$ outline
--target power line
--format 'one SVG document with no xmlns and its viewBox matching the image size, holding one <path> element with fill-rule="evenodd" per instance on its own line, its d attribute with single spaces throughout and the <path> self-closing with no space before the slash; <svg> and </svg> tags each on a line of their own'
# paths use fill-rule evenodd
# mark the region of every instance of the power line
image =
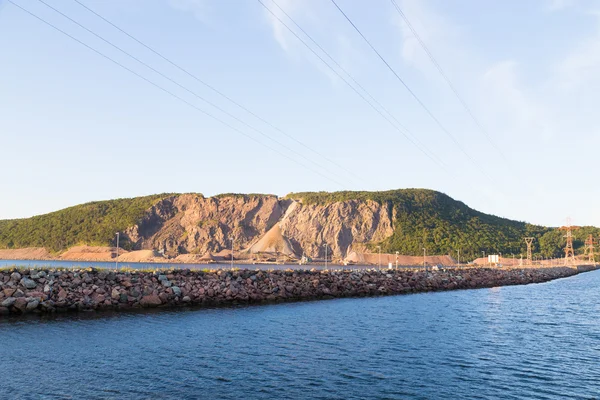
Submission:
<svg viewBox="0 0 600 400">
<path fill-rule="evenodd" d="M 93 35 L 134 60 L 169 81 L 201 100 L 215 108 L 248 128 L 256 132 L 270 140 L 289 151 L 323 169 L 327 170 L 324 166 L 317 162 L 310 159 L 288 146 L 273 138 L 269 135 L 249 124 L 232 114 L 222 108 L 207 100 L 198 94 L 161 72 L 151 66 L 113 43 L 80 23 L 49 4 L 42 0 L 38 0 L 38 1 Z M 328 170 L 326 171 L 333 175 L 338 175 Z"/>
<path fill-rule="evenodd" d="M 416 141 L 420 146 L 426 147 L 422 142 L 385 107 L 376 99 L 371 94 L 368 90 L 364 87 L 341 65 L 333 58 L 329 52 L 328 52 L 289 15 L 275 0 L 270 0 L 304 35 L 316 46 L 356 85 L 378 106 L 397 123 L 397 125 Z M 445 167 L 444 162 L 430 150 L 429 150 L 431 154 L 439 163 Z"/>
<path fill-rule="evenodd" d="M 483 169 L 479 165 L 463 148 L 458 141 L 429 109 L 391 66 L 376 48 L 371 43 L 352 21 L 336 2 L 335 0 L 330 0 L 338 10 L 376 54 L 404 87 L 434 121 L 438 126 L 455 144 L 460 150 L 471 162 L 486 178 L 491 179 Z"/>
<path fill-rule="evenodd" d="M 410 30 L 432 62 L 449 87 L 481 132 L 485 135 L 488 140 L 505 160 L 508 161 L 504 154 L 491 137 L 487 131 L 475 116 L 471 109 L 467 104 L 433 55 L 424 42 L 411 23 L 408 18 L 401 9 L 395 0 L 390 0 L 393 5 Z"/>
<path fill-rule="evenodd" d="M 194 109 L 229 128 L 255 142 L 271 150 L 285 158 L 333 182 L 342 187 L 346 187 L 343 184 L 305 165 L 272 147 L 266 144 L 228 123 L 191 103 L 174 93 L 147 78 L 122 64 L 112 58 L 66 32 L 49 22 L 11 0 L 5 0 L 30 15 L 92 51 L 132 74 L 145 81 L 151 85 L 164 92 Z"/>
<path fill-rule="evenodd" d="M 150 51 L 171 65 L 227 100 L 236 106 L 283 135 L 332 164 L 358 179 L 362 179 L 358 175 L 339 164 L 325 155 L 307 145 L 260 116 L 211 85 L 207 83 L 198 77 L 153 48 L 126 31 L 86 5 L 78 0 L 72 0 L 125 35 Z"/>
<path fill-rule="evenodd" d="M 263 2 L 262 0 L 257 0 L 264 8 L 305 46 L 309 50 L 334 73 L 348 86 L 380 115 L 397 130 L 418 149 L 427 157 L 432 161 L 448 172 L 444 165 L 442 164 L 433 157 L 424 149 L 420 146 L 409 136 L 397 126 L 384 114 L 376 107 L 346 79 L 326 61 L 295 32 L 283 21 L 267 6 Z"/>
</svg>

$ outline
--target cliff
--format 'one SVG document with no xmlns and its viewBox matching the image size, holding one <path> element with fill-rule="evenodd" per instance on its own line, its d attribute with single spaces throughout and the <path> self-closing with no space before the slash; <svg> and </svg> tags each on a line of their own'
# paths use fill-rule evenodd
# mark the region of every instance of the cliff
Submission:
<svg viewBox="0 0 600 400">
<path fill-rule="evenodd" d="M 223 196 L 208 198 L 193 194 L 165 198 L 152 207 L 139 223 L 128 228 L 124 233 L 123 239 L 131 241 L 134 248 L 162 250 L 168 256 L 190 253 L 197 254 L 217 254 L 230 249 L 232 239 L 235 252 L 256 254 L 261 253 L 283 254 L 295 257 L 306 255 L 313 258 L 324 257 L 326 242 L 329 248 L 328 255 L 339 258 L 344 257 L 352 246 L 363 247 L 367 243 L 383 240 L 393 234 L 393 212 L 388 204 L 379 204 L 373 201 L 342 201 L 323 206 L 313 205 L 303 205 L 301 201 L 281 199 L 271 195 Z"/>
</svg>

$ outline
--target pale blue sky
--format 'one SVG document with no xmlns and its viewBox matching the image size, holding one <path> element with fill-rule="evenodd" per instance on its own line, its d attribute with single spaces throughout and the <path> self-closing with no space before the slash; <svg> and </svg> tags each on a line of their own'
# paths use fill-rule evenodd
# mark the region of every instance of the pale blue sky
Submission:
<svg viewBox="0 0 600 400">
<path fill-rule="evenodd" d="M 460 93 L 507 159 L 498 154 L 457 100 L 388 0 L 337 0 L 339 5 L 474 160 L 476 167 L 422 109 L 328 0 L 276 0 L 296 21 L 445 165 L 445 169 L 427 158 L 329 70 L 255 0 L 79 0 L 92 9 L 296 139 L 335 162 L 330 163 L 230 103 L 119 32 L 72 0 L 43 0 L 193 92 L 209 100 L 288 147 L 283 148 L 217 110 L 123 54 L 35 0 L 11 0 L 179 96 L 254 137 L 260 144 L 209 118 L 37 20 L 5 0 L 0 0 L 0 158 L 4 167 L 0 205 L 0 218 L 27 217 L 87 201 L 165 192 L 199 192 L 209 195 L 225 192 L 258 192 L 284 195 L 291 191 L 378 190 L 413 187 L 437 189 L 482 211 L 534 223 L 560 225 L 570 215 L 575 224 L 600 224 L 600 212 L 597 207 L 598 102 L 600 97 L 600 1 L 573 0 L 487 1 L 471 0 L 396 0 Z M 280 15 L 271 0 L 262 1 Z"/>
</svg>

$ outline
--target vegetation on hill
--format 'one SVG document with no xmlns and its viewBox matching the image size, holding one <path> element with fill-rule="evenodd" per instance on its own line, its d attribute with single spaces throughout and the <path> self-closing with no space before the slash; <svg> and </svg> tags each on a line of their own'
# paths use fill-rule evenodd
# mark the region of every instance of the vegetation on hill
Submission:
<svg viewBox="0 0 600 400">
<path fill-rule="evenodd" d="M 380 243 L 370 243 L 371 250 L 376 250 L 380 244 L 382 252 L 392 253 L 396 251 L 409 255 L 423 255 L 424 249 L 430 254 L 449 254 L 456 258 L 460 250 L 461 260 L 469 260 L 489 254 L 501 254 L 506 257 L 526 255 L 526 246 L 523 237 L 535 237 L 533 252 L 536 257 L 562 257 L 565 244 L 564 233 L 559 230 L 507 219 L 487 214 L 474 210 L 442 193 L 423 189 L 402 189 L 379 192 L 353 191 L 291 193 L 286 197 L 302 201 L 305 204 L 325 205 L 335 202 L 353 200 L 363 201 L 370 200 L 383 204 L 388 203 L 395 211 L 395 230 L 393 235 Z M 600 234 L 600 228 L 586 227 L 575 234 L 574 246 L 577 252 L 582 253 L 585 239 L 589 233 L 597 238 Z"/>
<path fill-rule="evenodd" d="M 276 197 L 278 197 L 276 195 L 272 194 L 268 194 L 250 193 L 246 194 L 242 193 L 225 193 L 221 194 L 218 194 L 211 197 L 219 199 L 222 198 L 231 197 L 236 198 L 240 198 L 245 200 L 255 198 Z"/>
<path fill-rule="evenodd" d="M 44 247 L 51 251 L 56 252 L 78 244 L 83 244 L 105 246 L 114 245 L 115 233 L 121 231 L 133 225 L 141 219 L 145 211 L 162 199 L 169 196 L 169 194 L 162 194 L 142 197 L 92 202 L 68 208 L 47 214 L 24 219 L 0 220 L 0 248 Z M 124 241 L 119 244 L 126 248 L 129 244 Z"/>
</svg>

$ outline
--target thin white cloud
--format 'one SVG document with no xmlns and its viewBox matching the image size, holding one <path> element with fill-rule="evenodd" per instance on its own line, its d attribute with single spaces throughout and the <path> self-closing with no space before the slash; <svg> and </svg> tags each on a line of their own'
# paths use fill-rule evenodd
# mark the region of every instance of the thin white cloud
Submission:
<svg viewBox="0 0 600 400">
<path fill-rule="evenodd" d="M 576 2 L 575 0 L 549 0 L 547 6 L 548 11 L 557 11 L 565 9 L 574 6 Z"/>
<path fill-rule="evenodd" d="M 515 60 L 496 61 L 491 62 L 484 59 L 480 51 L 470 49 L 469 37 L 465 27 L 459 26 L 440 14 L 430 7 L 430 2 L 418 0 L 396 0 L 412 25 L 478 119 L 492 136 L 499 137 L 506 135 L 525 137 L 533 135 L 539 139 L 548 140 L 554 136 L 553 118 L 547 103 L 537 95 L 536 88 L 530 88 L 528 84 L 518 78 L 519 65 Z M 429 84 L 439 89 L 440 96 L 452 102 L 457 102 L 430 59 L 409 28 L 392 8 L 394 23 L 399 26 L 402 39 L 402 58 L 406 64 L 420 71 Z M 481 133 L 473 126 L 472 138 L 476 138 Z M 468 113 L 464 112 L 464 119 L 469 119 Z"/>
<path fill-rule="evenodd" d="M 204 23 L 208 23 L 210 20 L 210 8 L 208 5 L 206 0 L 168 0 L 169 5 L 174 8 L 183 11 L 187 12 L 191 12 L 197 19 Z"/>
<path fill-rule="evenodd" d="M 503 135 L 507 135 L 511 132 L 518 132 L 521 136 L 524 132 L 529 138 L 548 141 L 553 137 L 552 119 L 546 105 L 527 92 L 518 77 L 518 63 L 511 60 L 497 63 L 491 67 L 483 74 L 482 83 L 482 88 L 487 98 L 488 113 L 493 112 L 492 118 L 495 126 L 502 126 L 504 130 Z"/>
<path fill-rule="evenodd" d="M 600 78 L 597 73 L 600 68 L 600 16 L 598 16 L 598 23 L 596 31 L 592 36 L 581 39 L 579 43 L 574 45 L 572 51 L 557 65 L 556 72 L 555 84 L 566 90 L 573 90 L 584 86 L 588 86 L 592 81 L 599 82 Z"/>
<path fill-rule="evenodd" d="M 284 51 L 290 51 L 291 47 L 291 41 L 296 40 L 293 36 L 287 29 L 275 16 L 265 9 L 264 13 L 268 20 L 272 30 L 275 39 Z M 277 4 L 289 15 L 294 19 L 301 9 L 300 2 L 288 0 L 277 0 Z M 264 4 L 280 19 L 290 26 L 291 26 L 291 22 L 287 20 L 285 16 L 278 7 L 269 0 L 263 0 Z"/>
<path fill-rule="evenodd" d="M 345 69 L 351 73 L 357 68 L 359 56 L 352 43 L 341 31 L 340 27 L 327 17 L 331 12 L 335 11 L 329 3 L 318 0 L 299 1 L 295 0 L 276 0 L 277 4 L 298 24 Z M 300 31 L 290 19 L 270 0 L 262 0 L 272 13 L 265 9 L 264 13 L 271 28 L 274 38 L 284 52 L 294 60 L 306 60 L 327 77 L 334 84 L 340 83 L 339 77 L 299 41 L 278 19 L 279 18 L 332 67 L 340 72 L 332 61 Z"/>
<path fill-rule="evenodd" d="M 443 48 L 460 40 L 460 30 L 429 8 L 426 2 L 415 0 L 396 0 L 402 11 L 418 34 L 421 39 L 436 56 L 443 52 Z M 421 69 L 434 71 L 431 62 L 413 33 L 405 22 L 394 8 L 391 8 L 393 22 L 400 27 L 402 35 L 402 49 L 401 54 L 404 61 L 408 64 Z M 452 45 L 453 49 L 457 47 Z"/>
</svg>

